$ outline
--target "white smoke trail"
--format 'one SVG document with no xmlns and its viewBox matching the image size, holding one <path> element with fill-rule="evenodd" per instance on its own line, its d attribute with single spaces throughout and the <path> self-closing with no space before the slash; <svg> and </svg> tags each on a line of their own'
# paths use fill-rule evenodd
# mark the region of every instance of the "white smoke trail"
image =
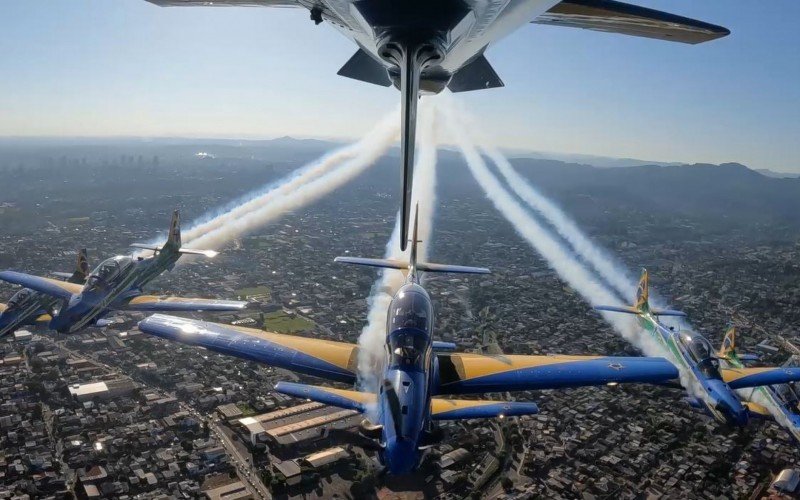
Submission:
<svg viewBox="0 0 800 500">
<path fill-rule="evenodd" d="M 289 182 L 289 188 L 285 189 L 283 185 L 271 190 L 259 197 L 251 200 L 241 207 L 235 208 L 190 231 L 193 236 L 186 244 L 198 248 L 216 248 L 273 220 L 286 212 L 306 205 L 338 188 L 371 165 L 386 152 L 396 140 L 399 132 L 398 118 L 395 113 L 383 120 L 358 144 L 358 151 L 348 160 L 333 169 L 331 162 L 324 162 L 324 166 L 313 170 L 313 174 L 299 176 Z M 335 155 L 340 158 L 347 155 Z"/>
<path fill-rule="evenodd" d="M 560 236 L 566 240 L 575 252 L 588 262 L 605 281 L 619 294 L 626 298 L 636 287 L 635 281 L 631 280 L 625 267 L 617 261 L 591 240 L 563 210 L 540 192 L 524 177 L 515 170 L 505 156 L 497 149 L 483 139 L 480 143 L 482 151 L 492 160 L 510 188 L 529 206 L 540 213 L 543 218 L 548 221 Z M 457 110 L 460 122 L 469 125 L 467 132 L 473 141 L 480 137 L 474 118 L 456 101 L 450 95 L 446 95 L 445 99 L 450 99 L 452 107 Z"/>
<path fill-rule="evenodd" d="M 510 194 L 490 171 L 485 162 L 462 128 L 453 107 L 447 100 L 441 108 L 446 117 L 444 121 L 462 153 L 469 169 L 494 206 L 511 222 L 515 229 L 548 263 L 552 269 L 586 300 L 593 305 L 611 303 L 615 301 L 614 293 L 603 284 L 582 264 L 543 226 L 519 203 Z M 634 323 L 630 317 L 603 313 L 604 318 L 625 338 L 650 355 L 661 355 L 660 350 L 655 342 L 637 335 Z"/>
<path fill-rule="evenodd" d="M 380 364 L 386 339 L 387 312 L 393 295 L 406 279 L 401 271 L 384 269 L 374 284 L 367 300 L 368 304 L 367 324 L 363 329 L 358 341 L 359 347 L 358 364 L 360 389 L 365 391 L 376 392 L 379 382 Z M 419 236 L 423 243 L 418 247 L 418 258 L 422 259 L 426 257 L 431 236 L 436 202 L 435 196 L 437 143 L 436 138 L 435 112 L 432 101 L 424 97 L 420 103 L 419 114 L 420 125 L 418 129 L 417 152 L 415 163 L 412 203 L 419 211 Z M 408 252 L 400 252 L 400 230 L 399 217 L 385 251 L 385 257 L 400 260 L 408 260 Z"/>
<path fill-rule="evenodd" d="M 459 125 L 457 114 L 450 101 L 445 100 L 440 108 L 446 115 L 445 122 L 462 153 L 469 168 L 489 199 L 514 227 L 517 232 L 538 252 L 567 284 L 592 305 L 610 304 L 614 301 L 614 292 L 598 281 L 592 273 L 566 248 L 521 205 L 505 189 L 497 178 L 491 173 L 482 157 L 465 132 Z M 640 331 L 631 316 L 601 312 L 602 317 L 625 339 L 642 351 L 645 355 L 672 358 L 654 339 Z M 706 394 L 691 375 L 674 363 L 679 368 L 681 383 L 692 395 L 704 400 L 708 399 Z"/>
</svg>

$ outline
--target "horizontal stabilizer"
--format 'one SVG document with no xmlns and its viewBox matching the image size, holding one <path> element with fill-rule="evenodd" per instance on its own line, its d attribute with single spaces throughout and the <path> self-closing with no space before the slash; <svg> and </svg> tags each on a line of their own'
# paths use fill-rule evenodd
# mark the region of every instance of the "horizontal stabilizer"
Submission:
<svg viewBox="0 0 800 500">
<path fill-rule="evenodd" d="M 611 306 L 601 305 L 599 306 L 594 306 L 594 309 L 598 311 L 611 312 L 623 313 L 628 314 L 632 314 L 637 315 L 642 313 L 634 307 L 628 306 Z"/>
<path fill-rule="evenodd" d="M 0 273 L 0 280 L 15 284 L 61 299 L 69 300 L 73 294 L 81 293 L 83 286 L 53 279 L 40 277 L 12 271 L 4 271 Z"/>
<path fill-rule="evenodd" d="M 335 262 L 383 268 L 402 270 L 410 270 L 411 265 L 407 262 L 390 259 L 377 259 L 354 257 L 335 257 Z M 464 274 L 489 274 L 490 270 L 486 268 L 454 265 L 439 264 L 423 262 L 416 263 L 417 271 L 432 272 L 461 273 Z"/>
<path fill-rule="evenodd" d="M 563 0 L 548 11 L 536 18 L 533 23 L 557 26 L 580 28 L 598 31 L 693 44 L 705 42 L 726 36 L 731 32 L 726 28 L 684 17 L 660 11 L 612 0 Z"/>
<path fill-rule="evenodd" d="M 217 256 L 219 252 L 212 250 L 203 250 L 183 248 L 180 248 L 176 251 L 182 254 L 201 255 L 209 258 L 213 258 Z M 153 251 L 155 254 L 163 250 L 164 245 L 152 245 L 139 243 L 135 243 L 130 245 L 130 247 Z"/>
<path fill-rule="evenodd" d="M 408 270 L 408 265 L 406 262 L 389 259 L 378 259 L 354 257 L 341 257 L 335 257 L 334 262 L 382 268 L 402 270 Z"/>
<path fill-rule="evenodd" d="M 358 411 L 362 413 L 366 411 L 367 406 L 376 402 L 376 398 L 375 394 L 357 391 L 347 390 L 282 381 L 275 385 L 275 390 L 280 393 L 329 405 Z"/>
<path fill-rule="evenodd" d="M 211 299 L 174 297 L 162 296 L 141 295 L 133 298 L 126 302 L 122 307 L 124 310 L 133 311 L 167 311 L 171 312 L 188 311 L 235 311 L 243 309 L 247 306 L 248 302 Z"/>
<path fill-rule="evenodd" d="M 721 370 L 722 378 L 732 389 L 739 389 L 752 387 L 774 385 L 792 382 L 800 381 L 800 368 L 788 367 L 762 367 L 758 368 L 726 368 Z"/>
<path fill-rule="evenodd" d="M 685 317 L 688 315 L 681 311 L 665 309 L 651 309 L 650 311 L 652 315 L 657 316 L 668 317 L 666 316 L 675 317 Z"/>
<path fill-rule="evenodd" d="M 365 82 L 385 87 L 389 87 L 391 83 L 386 67 L 376 60 L 362 49 L 359 49 L 345 64 L 337 73 L 338 75 Z"/>
<path fill-rule="evenodd" d="M 462 273 L 463 274 L 488 274 L 491 272 L 488 268 L 452 265 L 430 263 L 424 262 L 417 263 L 417 268 L 419 271 L 430 272 Z"/>
<path fill-rule="evenodd" d="M 495 401 L 487 400 L 462 400 L 433 398 L 431 402 L 431 419 L 436 420 L 447 420 L 489 418 L 500 418 L 514 416 L 537 414 L 539 410 L 536 403 Z"/>
<path fill-rule="evenodd" d="M 455 343 L 450 342 L 438 341 L 432 341 L 432 348 L 437 351 L 455 351 L 457 347 Z"/>
<path fill-rule="evenodd" d="M 481 54 L 470 62 L 454 73 L 448 85 L 448 89 L 455 93 L 493 88 L 504 87 L 503 83 L 484 55 Z"/>
</svg>

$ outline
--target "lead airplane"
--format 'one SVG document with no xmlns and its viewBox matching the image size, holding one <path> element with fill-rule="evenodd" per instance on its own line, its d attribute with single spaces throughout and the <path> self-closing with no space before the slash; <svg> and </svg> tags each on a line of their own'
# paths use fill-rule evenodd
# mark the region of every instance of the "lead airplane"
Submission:
<svg viewBox="0 0 800 500">
<path fill-rule="evenodd" d="M 401 156 L 402 172 L 401 249 L 405 251 L 410 217 L 417 101 L 420 94 L 436 94 L 447 88 L 455 93 L 501 87 L 503 83 L 485 57 L 484 52 L 492 44 L 528 23 L 578 28 L 694 44 L 713 40 L 730 34 L 725 28 L 687 18 L 611 0 L 282 0 L 147 0 L 161 6 L 245 6 L 306 8 L 315 24 L 326 21 L 358 46 L 358 50 L 337 73 L 342 76 L 386 87 L 393 85 L 401 91 Z"/>
<path fill-rule="evenodd" d="M 702 334 L 668 327 L 660 321 L 660 317 L 686 317 L 684 312 L 652 308 L 649 303 L 649 274 L 644 268 L 638 285 L 635 306 L 596 306 L 596 310 L 636 315 L 639 324 L 660 346 L 669 360 L 681 369 L 688 378 L 682 381 L 687 387 L 690 405 L 707 411 L 718 422 L 745 427 L 751 415 L 763 416 L 766 411 L 763 406 L 753 401 L 742 402 L 736 391 L 743 389 L 788 383 L 800 380 L 800 369 L 791 367 L 768 367 L 750 368 L 719 363 L 725 361 Z"/>
<path fill-rule="evenodd" d="M 46 294 L 27 288 L 23 288 L 14 294 L 9 300 L 7 304 L 0 304 L 0 338 L 12 333 L 21 326 L 40 324 L 48 324 L 52 319 L 52 314 L 55 307 L 58 303 L 58 299 Z M 63 273 L 57 272 L 52 274 L 64 278 L 68 283 L 83 284 L 89 273 L 86 249 L 80 249 L 77 255 L 76 268 L 73 273 Z"/>
<path fill-rule="evenodd" d="M 104 261 L 87 277 L 85 285 L 11 271 L 0 272 L 0 280 L 20 285 L 60 301 L 62 306 L 49 322 L 49 328 L 62 333 L 74 333 L 88 326 L 102 326 L 108 323 L 102 317 L 113 311 L 235 311 L 246 307 L 246 302 L 196 298 L 145 295 L 142 290 L 145 285 L 164 272 L 173 268 L 182 254 L 200 255 L 211 258 L 218 254 L 210 250 L 195 250 L 181 247 L 180 214 L 174 211 L 166 243 L 162 245 L 132 244 L 131 247 L 152 251 L 153 256 L 115 256 Z"/>
<path fill-rule="evenodd" d="M 536 403 L 465 399 L 452 399 L 446 396 L 600 385 L 615 383 L 663 383 L 677 379 L 679 370 L 664 358 L 560 355 L 544 356 L 507 355 L 496 356 L 468 353 L 455 353 L 455 344 L 433 340 L 434 316 L 431 298 L 420 283 L 419 272 L 442 272 L 476 274 L 488 273 L 489 269 L 417 262 L 417 225 L 415 220 L 409 261 L 339 257 L 338 262 L 407 271 L 407 281 L 395 294 L 389 306 L 385 345 L 381 364 L 375 371 L 379 381 L 374 391 L 360 391 L 280 381 L 274 389 L 286 394 L 364 413 L 367 417 L 362 425 L 363 432 L 378 439 L 379 456 L 391 474 L 407 474 L 418 466 L 425 448 L 435 444 L 437 434 L 434 422 L 444 420 L 490 418 L 535 414 L 539 411 Z M 140 331 L 171 340 L 353 386 L 358 380 L 359 347 L 354 344 L 294 336 L 157 314 L 139 322 Z"/>
</svg>

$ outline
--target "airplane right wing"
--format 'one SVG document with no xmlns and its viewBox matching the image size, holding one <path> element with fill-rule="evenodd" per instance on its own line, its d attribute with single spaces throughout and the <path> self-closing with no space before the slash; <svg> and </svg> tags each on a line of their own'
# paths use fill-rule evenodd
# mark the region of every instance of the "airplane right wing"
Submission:
<svg viewBox="0 0 800 500">
<path fill-rule="evenodd" d="M 731 32 L 726 28 L 684 17 L 613 0 L 563 0 L 548 11 L 538 17 L 532 22 L 538 24 L 579 28 L 649 38 L 693 44 L 705 42 L 726 36 Z"/>
<path fill-rule="evenodd" d="M 739 389 L 752 387 L 774 385 L 800 381 L 800 368 L 794 367 L 761 367 L 757 368 L 724 368 L 720 370 L 723 381 L 729 385 L 732 389 Z"/>
<path fill-rule="evenodd" d="M 4 312 L 7 309 L 7 305 L 2 303 L 0 303 L 0 313 Z"/>
<path fill-rule="evenodd" d="M 530 390 L 601 385 L 612 383 L 646 383 L 663 384 L 678 379 L 678 369 L 664 358 L 650 357 L 575 356 L 571 355 L 536 356 L 514 355 L 495 356 L 467 353 L 449 354 L 437 354 L 439 367 L 438 394 L 460 394 Z"/>
<path fill-rule="evenodd" d="M 181 318 L 162 314 L 155 314 L 140 322 L 139 329 L 146 333 L 190 345 L 204 347 L 213 351 L 309 375 L 351 384 L 355 384 L 357 371 L 357 345 L 353 344 L 274 333 L 261 330 Z"/>
<path fill-rule="evenodd" d="M 53 279 L 41 277 L 13 271 L 4 271 L 0 273 L 0 280 L 6 281 L 15 284 L 61 299 L 69 300 L 73 294 L 80 294 L 84 286 L 81 285 Z"/>
</svg>

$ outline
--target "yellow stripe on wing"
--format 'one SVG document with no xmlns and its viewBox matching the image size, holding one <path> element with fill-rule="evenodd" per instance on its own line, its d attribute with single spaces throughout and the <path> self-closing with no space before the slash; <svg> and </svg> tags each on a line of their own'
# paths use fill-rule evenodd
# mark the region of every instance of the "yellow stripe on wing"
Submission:
<svg viewBox="0 0 800 500">
<path fill-rule="evenodd" d="M 6 304 L 0 303 L 0 313 L 4 312 L 7 308 Z"/>
<path fill-rule="evenodd" d="M 739 379 L 750 376 L 779 369 L 775 367 L 762 367 L 758 368 L 728 368 L 720 370 L 724 382 L 730 383 Z"/>
<path fill-rule="evenodd" d="M 357 345 L 348 343 L 281 334 L 237 326 L 225 325 L 225 328 L 229 328 L 253 337 L 275 343 L 290 349 L 298 351 L 321 360 L 325 361 L 338 367 L 356 373 L 357 369 Z"/>
<path fill-rule="evenodd" d="M 575 356 L 565 355 L 543 356 L 529 356 L 519 355 L 499 356 L 495 357 L 476 354 L 449 354 L 450 361 L 451 359 L 461 380 L 465 380 L 523 369 L 587 361 L 601 358 L 603 356 Z"/>
<path fill-rule="evenodd" d="M 36 322 L 43 323 L 48 323 L 52 320 L 52 316 L 49 314 L 42 314 L 35 319 Z"/>
<path fill-rule="evenodd" d="M 337 389 L 326 387 L 314 386 L 314 388 L 337 396 L 345 398 L 364 405 L 376 403 L 377 395 L 370 393 L 357 391 Z"/>
<path fill-rule="evenodd" d="M 73 294 L 78 294 L 82 293 L 83 289 L 83 285 L 68 282 L 55 279 L 47 278 L 40 277 L 40 279 L 45 280 Z"/>
<path fill-rule="evenodd" d="M 432 415 L 435 415 L 456 410 L 460 410 L 466 408 L 470 408 L 505 403 L 504 401 L 480 400 L 467 400 L 447 399 L 433 398 L 431 401 L 431 411 Z"/>
</svg>

